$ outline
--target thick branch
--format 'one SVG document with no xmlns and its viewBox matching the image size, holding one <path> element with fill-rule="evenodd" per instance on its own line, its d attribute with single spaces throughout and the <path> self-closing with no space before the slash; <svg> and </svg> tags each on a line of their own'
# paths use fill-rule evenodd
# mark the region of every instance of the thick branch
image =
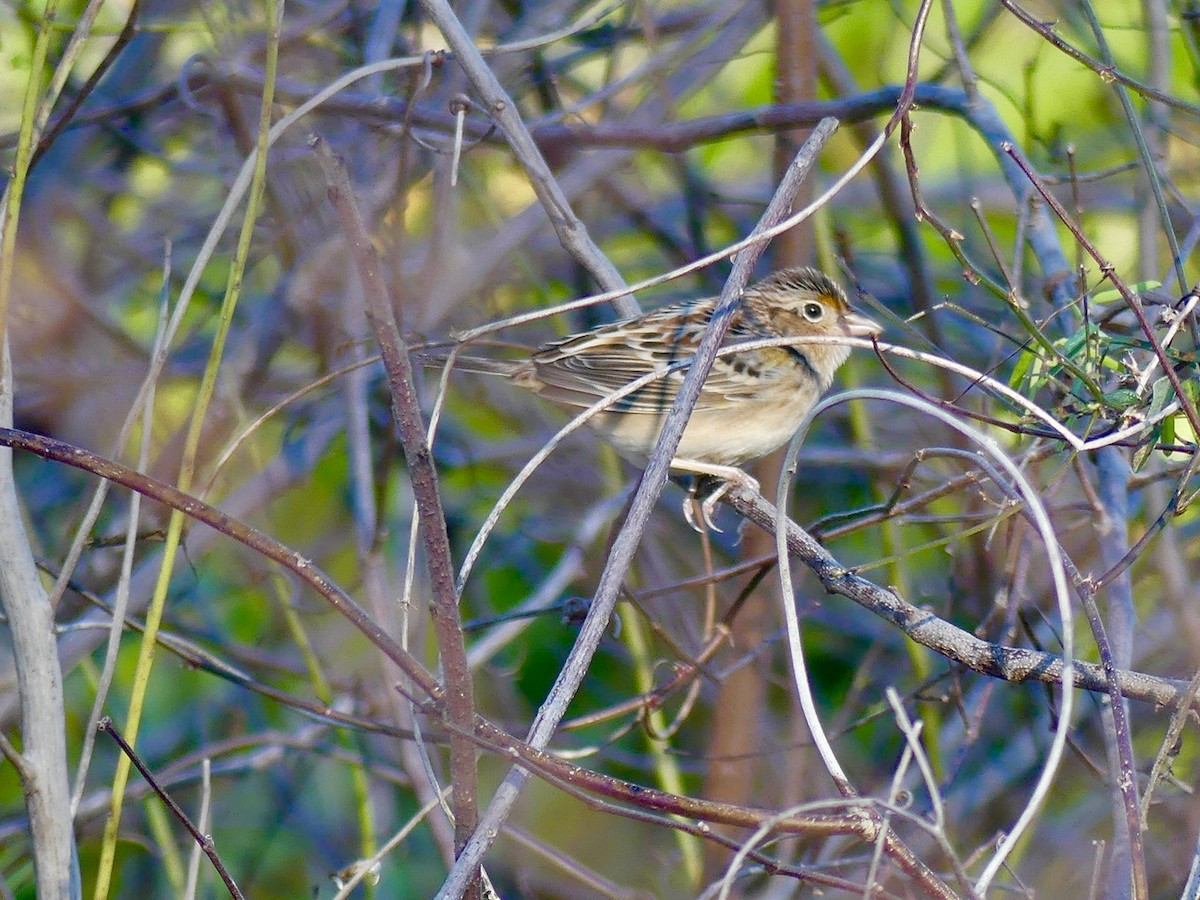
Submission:
<svg viewBox="0 0 1200 900">
<path fill-rule="evenodd" d="M 79 897 L 80 879 L 71 817 L 62 677 L 56 646 L 54 613 L 33 559 L 14 483 L 11 448 L 0 450 L 0 601 L 11 637 L 21 715 L 21 746 L 19 770 L 28 812 L 39 896 L 58 898 Z M 0 336 L 0 422 L 12 422 L 12 381 L 7 338 Z"/>
<path fill-rule="evenodd" d="M 1051 653 L 987 642 L 941 618 L 931 611 L 913 606 L 895 593 L 859 576 L 841 564 L 805 530 L 789 520 L 787 539 L 789 550 L 814 572 L 828 591 L 846 597 L 900 629 L 909 638 L 954 662 L 985 675 L 1016 683 L 1034 681 L 1061 685 L 1062 658 Z M 1151 703 L 1159 708 L 1175 706 L 1186 701 L 1200 713 L 1200 701 L 1187 695 L 1187 682 L 1122 669 L 1118 674 L 1119 687 L 1126 698 Z M 738 512 L 766 531 L 774 532 L 775 507 L 763 497 L 735 488 L 724 499 Z M 1102 666 L 1073 660 L 1074 680 L 1076 688 L 1103 694 L 1109 694 L 1109 684 Z"/>
</svg>

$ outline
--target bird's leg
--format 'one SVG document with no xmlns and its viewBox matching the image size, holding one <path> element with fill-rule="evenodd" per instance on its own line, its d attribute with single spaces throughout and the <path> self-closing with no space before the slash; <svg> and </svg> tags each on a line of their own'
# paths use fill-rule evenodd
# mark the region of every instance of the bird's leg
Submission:
<svg viewBox="0 0 1200 900">
<path fill-rule="evenodd" d="M 699 476 L 694 481 L 683 508 L 684 516 L 689 525 L 698 532 L 702 533 L 706 530 L 721 532 L 712 519 L 717 503 L 736 485 L 754 492 L 759 490 L 759 483 L 740 468 L 675 457 L 670 464 L 672 468 Z M 700 502 L 700 524 L 697 523 L 694 508 L 696 502 Z"/>
</svg>

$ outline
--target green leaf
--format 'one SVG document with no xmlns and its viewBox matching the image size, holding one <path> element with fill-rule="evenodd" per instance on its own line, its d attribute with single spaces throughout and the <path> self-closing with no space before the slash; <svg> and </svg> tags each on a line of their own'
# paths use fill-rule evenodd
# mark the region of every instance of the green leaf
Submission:
<svg viewBox="0 0 1200 900">
<path fill-rule="evenodd" d="M 1155 445 L 1158 441 L 1152 437 L 1143 444 L 1139 446 L 1133 455 L 1131 462 L 1131 468 L 1134 473 L 1138 472 L 1144 465 L 1153 450 Z"/>
<path fill-rule="evenodd" d="M 1110 392 L 1106 392 L 1103 396 L 1106 405 L 1111 408 L 1120 411 L 1124 411 L 1138 404 L 1140 399 L 1134 390 L 1127 388 L 1120 388 Z"/>
<path fill-rule="evenodd" d="M 1096 304 L 1104 304 L 1114 302 L 1123 299 L 1120 291 L 1114 289 L 1098 293 L 1091 297 L 1089 302 Z M 1129 286 L 1130 290 L 1136 293 L 1141 293 L 1148 290 L 1161 287 L 1163 283 L 1156 281 L 1142 281 Z"/>
<path fill-rule="evenodd" d="M 1176 444 L 1176 421 L 1177 415 L 1170 416 L 1163 421 L 1161 428 L 1160 442 L 1163 444 Z M 1173 454 L 1169 452 L 1163 455 L 1170 460 Z"/>
<path fill-rule="evenodd" d="M 1027 375 L 1033 377 L 1034 366 L 1040 364 L 1041 358 L 1035 351 L 1027 349 L 1022 351 L 1008 380 L 1008 386 L 1015 389 L 1019 388 Z M 1032 389 L 1030 393 L 1035 393 L 1037 389 Z"/>
<path fill-rule="evenodd" d="M 1153 386 L 1151 401 L 1146 415 L 1150 418 L 1154 418 L 1164 409 L 1173 398 L 1172 387 L 1169 380 L 1165 375 L 1156 380 Z"/>
<path fill-rule="evenodd" d="M 1164 421 L 1162 443 L 1173 444 L 1186 444 L 1197 445 L 1197 438 L 1196 433 L 1186 415 L 1181 411 L 1169 417 Z M 1183 452 L 1170 451 L 1163 454 L 1168 461 L 1177 458 L 1187 458 L 1190 454 Z"/>
<path fill-rule="evenodd" d="M 1030 397 L 1036 394 L 1051 378 L 1053 374 L 1061 370 L 1061 366 L 1056 364 L 1048 364 L 1041 351 L 1035 347 L 1031 347 L 1023 352 L 1021 358 L 1015 368 L 1013 378 L 1010 382 L 1010 386 L 1017 387 L 1022 377 L 1027 378 L 1027 390 Z"/>
<path fill-rule="evenodd" d="M 1055 341 L 1055 346 L 1063 356 L 1075 360 L 1081 350 L 1086 349 L 1089 336 L 1089 329 L 1086 325 L 1066 338 Z"/>
</svg>

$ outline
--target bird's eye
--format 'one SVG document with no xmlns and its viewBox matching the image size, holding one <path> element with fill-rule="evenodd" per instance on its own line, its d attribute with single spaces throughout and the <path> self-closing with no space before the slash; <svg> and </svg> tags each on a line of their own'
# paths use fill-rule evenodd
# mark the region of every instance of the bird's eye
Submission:
<svg viewBox="0 0 1200 900">
<path fill-rule="evenodd" d="M 814 323 L 818 322 L 824 317 L 825 309 L 823 305 L 815 301 L 808 301 L 803 306 L 802 313 L 808 321 Z"/>
</svg>

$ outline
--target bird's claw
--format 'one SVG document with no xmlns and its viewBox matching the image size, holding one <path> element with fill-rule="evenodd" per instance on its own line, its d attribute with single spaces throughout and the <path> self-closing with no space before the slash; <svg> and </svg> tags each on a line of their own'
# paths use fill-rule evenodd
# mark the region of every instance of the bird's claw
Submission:
<svg viewBox="0 0 1200 900">
<path fill-rule="evenodd" d="M 694 493 L 690 493 L 685 499 L 683 505 L 684 517 L 693 530 L 701 534 L 709 532 L 723 533 L 723 529 L 717 526 L 712 519 L 716 503 L 725 491 L 717 492 L 715 491 L 702 501 L 698 500 Z M 700 508 L 700 515 L 698 523 L 695 511 L 698 504 Z"/>
<path fill-rule="evenodd" d="M 684 502 L 683 509 L 685 519 L 694 530 L 702 534 L 709 532 L 724 533 L 713 520 L 717 505 L 735 485 L 757 493 L 759 487 L 758 482 L 747 474 L 742 473 L 740 478 L 721 479 L 707 475 L 696 478 Z M 697 522 L 695 510 L 698 503 L 700 510 L 700 521 Z"/>
</svg>

